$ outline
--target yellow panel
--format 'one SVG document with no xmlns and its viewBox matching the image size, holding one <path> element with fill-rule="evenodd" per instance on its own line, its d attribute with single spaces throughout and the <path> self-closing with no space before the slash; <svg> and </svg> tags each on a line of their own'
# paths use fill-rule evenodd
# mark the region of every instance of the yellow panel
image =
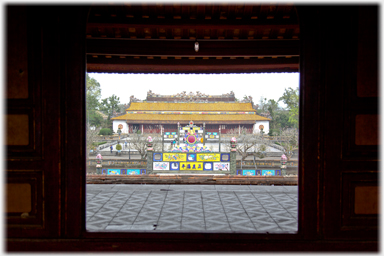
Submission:
<svg viewBox="0 0 384 256">
<path fill-rule="evenodd" d="M 191 171 L 196 170 L 203 170 L 203 163 L 199 162 L 181 162 L 180 165 L 180 170 L 187 170 Z"/>
<path fill-rule="evenodd" d="M 6 212 L 11 213 L 22 213 L 27 212 L 28 214 L 31 210 L 31 185 L 27 183 L 10 183 L 6 185 Z"/>
<path fill-rule="evenodd" d="M 210 161 L 208 162 L 216 161 L 220 161 L 220 154 L 210 153 L 200 153 L 202 154 L 197 154 L 197 161 Z"/>
<path fill-rule="evenodd" d="M 379 188 L 376 186 L 358 186 L 356 187 L 355 188 L 355 214 L 377 214 L 379 213 L 378 202 L 379 198 L 378 197 L 378 192 Z"/>
<path fill-rule="evenodd" d="M 356 120 L 355 141 L 356 145 L 378 145 L 378 122 L 379 116 L 377 115 L 358 115 L 356 116 Z"/>
<path fill-rule="evenodd" d="M 6 8 L 8 9 L 7 22 L 8 27 L 7 36 L 8 45 L 7 46 L 7 78 L 6 97 L 9 99 L 23 99 L 28 98 L 28 62 L 27 39 L 27 27 L 25 7 L 19 6 L 18 7 L 13 6 Z"/>
<path fill-rule="evenodd" d="M 28 145 L 29 143 L 29 119 L 28 115 L 22 114 L 18 115 L 14 114 L 10 115 L 7 115 L 6 120 L 7 124 L 6 125 L 7 130 L 6 133 L 7 145 Z"/>
<path fill-rule="evenodd" d="M 176 161 L 186 161 L 186 154 L 184 153 L 164 153 L 163 156 L 163 161 L 171 161 L 169 162 Z"/>
</svg>

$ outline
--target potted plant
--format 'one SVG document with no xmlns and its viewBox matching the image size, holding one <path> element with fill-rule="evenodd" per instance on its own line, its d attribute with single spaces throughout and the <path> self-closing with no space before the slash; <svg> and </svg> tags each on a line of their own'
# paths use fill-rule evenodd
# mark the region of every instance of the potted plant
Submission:
<svg viewBox="0 0 384 256">
<path fill-rule="evenodd" d="M 117 152 L 120 154 L 122 147 L 120 144 L 117 144 L 116 147 Z"/>
</svg>

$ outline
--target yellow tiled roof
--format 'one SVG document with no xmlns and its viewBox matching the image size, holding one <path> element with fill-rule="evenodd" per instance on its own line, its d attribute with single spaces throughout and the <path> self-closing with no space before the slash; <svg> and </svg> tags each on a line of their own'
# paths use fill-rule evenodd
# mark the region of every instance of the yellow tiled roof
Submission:
<svg viewBox="0 0 384 256">
<path fill-rule="evenodd" d="M 114 120 L 118 120 L 137 121 L 141 120 L 150 121 L 162 120 L 175 121 L 191 121 L 189 120 L 198 121 L 257 121 L 270 120 L 269 118 L 263 117 L 255 114 L 250 116 L 250 114 L 246 115 L 238 114 L 240 115 L 217 115 L 195 114 L 186 115 L 172 114 L 124 114 L 126 115 L 119 116 L 111 119 Z"/>
<path fill-rule="evenodd" d="M 256 111 L 252 107 L 252 103 L 227 103 L 223 102 L 211 103 L 150 103 L 132 102 L 130 106 L 126 111 L 145 111 L 149 110 L 158 111 L 245 111 L 243 112 Z"/>
<path fill-rule="evenodd" d="M 189 121 L 191 120 L 196 121 L 207 121 L 205 122 L 214 121 L 239 121 L 237 122 L 246 121 L 269 121 L 270 119 L 256 114 L 256 110 L 252 108 L 252 103 L 225 103 L 219 102 L 221 103 L 131 103 L 131 106 L 127 110 L 127 114 L 112 118 L 112 120 L 141 121 Z"/>
</svg>

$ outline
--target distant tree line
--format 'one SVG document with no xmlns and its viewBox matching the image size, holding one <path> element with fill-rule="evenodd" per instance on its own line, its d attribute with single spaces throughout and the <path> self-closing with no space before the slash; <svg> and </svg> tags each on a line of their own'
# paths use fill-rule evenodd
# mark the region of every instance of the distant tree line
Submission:
<svg viewBox="0 0 384 256">
<path fill-rule="evenodd" d="M 257 110 L 257 114 L 262 114 L 267 116 L 271 119 L 269 127 L 269 136 L 280 135 L 283 130 L 290 128 L 298 128 L 299 118 L 299 88 L 294 89 L 290 87 L 286 88 L 283 94 L 278 101 L 271 99 L 267 100 L 265 97 L 261 97 L 259 102 L 259 106 Z M 279 106 L 279 102 L 283 102 L 286 106 L 285 108 Z"/>
</svg>

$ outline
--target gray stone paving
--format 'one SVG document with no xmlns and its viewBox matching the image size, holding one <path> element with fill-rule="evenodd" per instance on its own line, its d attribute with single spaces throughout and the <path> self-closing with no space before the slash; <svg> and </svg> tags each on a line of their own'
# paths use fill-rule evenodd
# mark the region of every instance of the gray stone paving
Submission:
<svg viewBox="0 0 384 256">
<path fill-rule="evenodd" d="M 293 233 L 297 232 L 298 206 L 298 191 L 297 186 L 271 186 L 249 185 L 172 185 L 111 184 L 87 184 L 86 225 L 87 230 L 100 232 L 117 231 L 121 232 L 128 231 L 173 232 L 214 232 Z"/>
</svg>

